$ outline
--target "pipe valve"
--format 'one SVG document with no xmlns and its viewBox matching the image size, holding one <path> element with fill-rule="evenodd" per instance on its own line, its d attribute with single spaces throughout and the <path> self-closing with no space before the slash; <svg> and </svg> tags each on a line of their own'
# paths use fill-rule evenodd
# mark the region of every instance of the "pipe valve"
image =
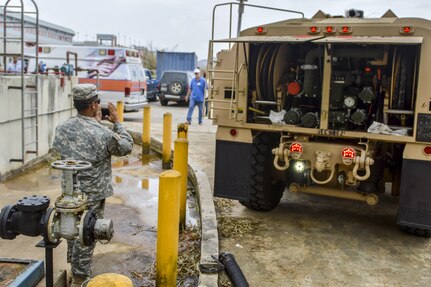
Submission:
<svg viewBox="0 0 431 287">
<path fill-rule="evenodd" d="M 77 176 L 78 172 L 92 167 L 90 163 L 85 161 L 67 160 L 62 160 L 51 163 L 52 167 L 63 171 L 62 192 L 61 196 L 56 199 L 54 208 L 50 208 L 50 199 L 45 196 L 39 196 L 25 197 L 17 202 L 15 205 L 7 205 L 1 210 L 0 217 L 0 237 L 3 239 L 15 239 L 17 235 L 24 235 L 34 237 L 41 235 L 46 242 L 57 243 L 60 238 L 70 239 L 79 238 L 82 244 L 88 246 L 93 244 L 95 240 L 111 240 L 113 235 L 113 224 L 111 219 L 97 219 L 97 213 L 92 209 L 88 210 L 87 205 L 87 199 L 86 195 L 80 192 Z"/>
</svg>

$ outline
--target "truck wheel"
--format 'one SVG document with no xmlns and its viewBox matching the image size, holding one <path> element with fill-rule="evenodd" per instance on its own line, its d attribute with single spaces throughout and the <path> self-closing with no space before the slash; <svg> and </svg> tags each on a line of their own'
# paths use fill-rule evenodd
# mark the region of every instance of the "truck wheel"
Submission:
<svg viewBox="0 0 431 287">
<path fill-rule="evenodd" d="M 398 225 L 400 229 L 401 230 L 407 233 L 418 236 L 425 237 L 431 237 L 431 230 L 419 228 L 409 227 L 411 226 Z"/>
<path fill-rule="evenodd" d="M 182 92 L 184 87 L 182 83 L 178 82 L 173 82 L 168 86 L 169 90 L 173 95 L 177 95 L 181 93 Z"/>
<path fill-rule="evenodd" d="M 269 211 L 275 208 L 279 204 L 285 188 L 285 183 L 279 180 L 275 180 L 272 178 L 273 156 L 270 149 L 276 145 L 276 141 L 268 134 L 263 133 L 258 135 L 254 138 L 252 146 L 251 165 L 251 182 L 249 200 L 247 201 L 240 201 L 241 204 L 251 209 L 261 211 Z"/>
<path fill-rule="evenodd" d="M 164 99 L 160 99 L 160 102 L 162 106 L 167 106 L 168 104 L 168 100 Z"/>
</svg>

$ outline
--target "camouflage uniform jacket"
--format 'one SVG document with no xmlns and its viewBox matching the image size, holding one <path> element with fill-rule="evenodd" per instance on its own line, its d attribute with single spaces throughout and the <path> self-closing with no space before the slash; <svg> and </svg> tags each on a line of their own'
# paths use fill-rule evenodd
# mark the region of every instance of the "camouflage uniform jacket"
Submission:
<svg viewBox="0 0 431 287">
<path fill-rule="evenodd" d="M 89 161 L 92 165 L 91 169 L 79 171 L 78 177 L 80 184 L 80 190 L 88 196 L 89 203 L 104 199 L 113 194 L 111 162 L 111 155 L 122 156 L 131 152 L 133 144 L 132 138 L 120 123 L 115 123 L 113 131 L 100 124 L 96 119 L 78 114 L 78 115 L 70 118 L 57 126 L 53 144 L 53 148 L 60 154 L 62 159 L 67 159 L 84 160 Z"/>
</svg>

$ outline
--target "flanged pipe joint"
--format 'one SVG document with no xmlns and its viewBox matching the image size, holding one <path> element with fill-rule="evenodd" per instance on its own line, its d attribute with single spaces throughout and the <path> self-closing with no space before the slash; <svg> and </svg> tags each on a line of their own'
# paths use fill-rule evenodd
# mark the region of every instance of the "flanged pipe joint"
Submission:
<svg viewBox="0 0 431 287">
<path fill-rule="evenodd" d="M 14 205 L 7 205 L 1 210 L 0 217 L 0 238 L 5 239 L 14 240 L 18 235 L 22 235 L 34 237 L 42 235 L 46 242 L 57 243 L 61 237 L 70 240 L 78 237 L 82 244 L 88 246 L 93 244 L 97 240 L 111 240 L 113 233 L 113 224 L 111 219 L 99 219 L 96 212 L 92 209 L 88 210 L 87 205 L 87 196 L 79 191 L 79 182 L 77 178 L 79 171 L 87 169 L 91 167 L 90 162 L 75 160 L 60 160 L 52 163 L 52 167 L 63 171 L 62 193 L 60 197 L 56 200 L 54 208 L 50 208 L 50 199 L 45 196 L 39 196 L 25 197 L 20 200 Z"/>
</svg>

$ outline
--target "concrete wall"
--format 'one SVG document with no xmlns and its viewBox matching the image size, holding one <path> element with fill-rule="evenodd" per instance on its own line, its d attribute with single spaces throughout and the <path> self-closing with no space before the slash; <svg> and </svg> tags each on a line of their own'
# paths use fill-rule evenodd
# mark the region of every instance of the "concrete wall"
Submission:
<svg viewBox="0 0 431 287">
<path fill-rule="evenodd" d="M 77 78 L 73 77 L 70 79 L 65 78 L 63 86 L 59 76 L 51 75 L 41 75 L 39 78 L 39 91 L 37 96 L 34 94 L 25 94 L 24 99 L 24 109 L 30 109 L 36 107 L 36 98 L 38 101 L 38 130 L 39 156 L 46 155 L 51 147 L 56 126 L 63 121 L 75 113 L 71 96 L 70 95 L 71 88 L 77 83 Z M 15 170 L 22 167 L 24 163 L 18 162 L 11 162 L 10 159 L 22 159 L 22 131 L 21 108 L 21 90 L 10 88 L 16 86 L 20 86 L 21 82 L 20 76 L 0 76 L 0 180 L 2 180 Z M 26 143 L 33 142 L 36 138 L 36 128 L 25 128 L 24 139 Z M 35 154 L 27 153 L 27 151 L 35 150 L 35 144 L 31 144 L 25 147 L 25 151 L 24 158 L 26 163 L 36 158 Z M 27 127 L 35 125 L 35 118 L 24 118 L 24 126 Z M 26 85 L 34 85 L 35 77 L 27 76 L 25 80 Z M 24 115 L 32 115 L 30 111 Z"/>
</svg>

